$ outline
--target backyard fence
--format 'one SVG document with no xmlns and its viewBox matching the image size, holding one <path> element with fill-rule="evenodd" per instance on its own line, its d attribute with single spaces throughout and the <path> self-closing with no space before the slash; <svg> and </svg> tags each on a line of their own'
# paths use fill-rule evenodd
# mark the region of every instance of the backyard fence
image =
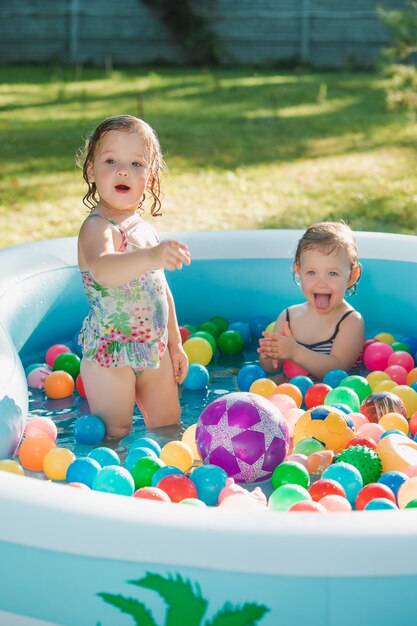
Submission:
<svg viewBox="0 0 417 626">
<path fill-rule="evenodd" d="M 402 9 L 407 5 L 405 0 L 298 0 L 195 0 L 195 9 L 216 38 L 222 65 L 258 64 L 268 65 L 303 62 L 315 67 L 372 67 L 378 58 L 380 48 L 388 43 L 388 33 L 378 17 L 377 6 Z M 146 3 L 139 0 L 33 0 L 0 0 L 0 64 L 42 62 L 103 64 L 107 63 L 139 65 L 162 63 L 182 64 L 189 62 L 185 41 L 181 41 L 162 21 L 157 13 Z"/>
</svg>

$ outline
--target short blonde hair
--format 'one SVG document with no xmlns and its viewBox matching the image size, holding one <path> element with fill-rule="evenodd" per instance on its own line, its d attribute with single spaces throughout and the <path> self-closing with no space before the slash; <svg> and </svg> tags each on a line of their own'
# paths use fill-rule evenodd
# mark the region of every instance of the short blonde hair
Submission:
<svg viewBox="0 0 417 626">
<path fill-rule="evenodd" d="M 298 243 L 294 259 L 294 265 L 300 265 L 302 255 L 306 250 L 317 249 L 326 254 L 330 254 L 335 251 L 344 251 L 347 255 L 353 268 L 360 265 L 358 258 L 358 251 L 354 235 L 350 227 L 344 221 L 338 222 L 322 222 L 311 225 L 305 232 Z"/>
</svg>

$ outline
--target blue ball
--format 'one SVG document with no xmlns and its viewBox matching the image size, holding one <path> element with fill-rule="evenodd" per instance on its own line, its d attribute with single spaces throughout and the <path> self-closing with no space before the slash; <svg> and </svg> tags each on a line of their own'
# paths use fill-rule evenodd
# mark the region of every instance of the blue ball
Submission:
<svg viewBox="0 0 417 626">
<path fill-rule="evenodd" d="M 399 341 L 404 343 L 408 345 L 412 354 L 415 354 L 417 351 L 417 337 L 413 336 L 402 336 L 404 337 L 400 337 Z"/>
<path fill-rule="evenodd" d="M 237 382 L 239 390 L 243 392 L 248 392 L 253 382 L 258 379 L 266 377 L 266 373 L 260 365 L 256 364 L 245 364 L 239 371 L 237 375 Z"/>
<path fill-rule="evenodd" d="M 127 469 L 119 466 L 112 466 L 110 465 L 100 470 L 96 475 L 93 482 L 93 490 L 101 491 L 121 495 L 132 496 L 135 490 L 135 486 L 134 479 Z"/>
<path fill-rule="evenodd" d="M 376 498 L 370 501 L 365 505 L 364 510 L 379 510 L 398 509 L 397 505 L 390 500 L 386 498 Z"/>
<path fill-rule="evenodd" d="M 202 465 L 194 469 L 190 476 L 191 481 L 193 482 L 197 490 L 198 499 L 202 500 L 206 505 L 211 506 L 217 505 L 220 492 L 225 486 L 228 475 L 223 469 L 215 465 L 207 464 L 209 465 Z"/>
<path fill-rule="evenodd" d="M 344 489 L 348 500 L 353 507 L 355 503 L 357 495 L 363 486 L 363 481 L 362 476 L 358 469 L 351 464 L 341 461 L 335 463 L 324 470 L 322 477 L 324 479 L 332 479 L 337 481 Z"/>
<path fill-rule="evenodd" d="M 87 414 L 79 417 L 74 424 L 74 435 L 77 442 L 81 444 L 91 445 L 95 445 L 101 442 L 105 436 L 105 426 L 103 421 L 98 416 Z"/>
<path fill-rule="evenodd" d="M 143 448 L 148 448 L 154 452 L 157 457 L 159 457 L 161 452 L 161 447 L 158 442 L 153 439 L 149 437 L 141 437 L 135 441 L 130 447 L 130 451 L 138 447 Z"/>
<path fill-rule="evenodd" d="M 307 376 L 299 375 L 298 376 L 292 377 L 288 382 L 297 386 L 300 391 L 301 391 L 303 398 L 303 400 L 307 391 L 314 383 L 312 379 Z"/>
<path fill-rule="evenodd" d="M 121 462 L 119 457 L 117 453 L 113 450 L 107 447 L 99 447 L 92 450 L 87 456 L 87 458 L 91 458 L 98 462 L 102 468 L 111 465 L 115 466 L 120 466 Z"/>
<path fill-rule="evenodd" d="M 125 468 L 130 472 L 135 464 L 138 460 L 144 457 L 151 457 L 158 458 L 154 451 L 149 448 L 141 447 L 135 447 L 130 449 L 126 457 L 125 462 Z"/>
<path fill-rule="evenodd" d="M 97 461 L 86 457 L 77 459 L 71 463 L 68 467 L 66 475 L 66 480 L 68 483 L 73 482 L 78 482 L 86 485 L 91 488 L 93 484 L 96 474 L 102 469 Z"/>
<path fill-rule="evenodd" d="M 191 390 L 199 390 L 207 388 L 209 381 L 209 373 L 206 367 L 200 364 L 194 363 L 195 364 L 190 364 L 189 368 L 188 373 L 183 383 L 184 388 Z"/>
<path fill-rule="evenodd" d="M 404 482 L 409 478 L 405 473 L 398 471 L 390 471 L 383 474 L 379 477 L 377 482 L 381 483 L 385 485 L 390 488 L 396 497 L 399 489 Z"/>
<path fill-rule="evenodd" d="M 323 383 L 328 385 L 334 388 L 338 386 L 344 378 L 348 377 L 349 374 L 345 371 L 340 369 L 333 369 L 326 373 L 323 379 Z"/>
<path fill-rule="evenodd" d="M 414 382 L 409 386 L 416 391 L 417 391 L 417 381 L 415 382 Z M 416 354 L 416 361 L 417 359 L 417 352 Z"/>
<path fill-rule="evenodd" d="M 337 408 L 342 411 L 346 414 L 352 413 L 352 408 L 345 404 L 341 403 L 336 403 L 329 405 Z"/>
<path fill-rule="evenodd" d="M 258 339 L 262 336 L 262 332 L 264 331 L 271 321 L 271 319 L 262 315 L 257 316 L 252 316 L 249 320 L 249 327 L 251 335 L 254 339 Z"/>
<path fill-rule="evenodd" d="M 228 330 L 233 330 L 239 333 L 243 338 L 246 344 L 250 341 L 251 335 L 249 324 L 244 322 L 236 321 L 237 322 L 233 322 L 229 325 Z"/>
<path fill-rule="evenodd" d="M 151 486 L 156 487 L 161 479 L 168 475 L 175 474 L 186 475 L 183 471 L 178 468 L 174 466 L 165 466 L 156 470 L 156 472 L 152 475 L 151 482 Z"/>
</svg>

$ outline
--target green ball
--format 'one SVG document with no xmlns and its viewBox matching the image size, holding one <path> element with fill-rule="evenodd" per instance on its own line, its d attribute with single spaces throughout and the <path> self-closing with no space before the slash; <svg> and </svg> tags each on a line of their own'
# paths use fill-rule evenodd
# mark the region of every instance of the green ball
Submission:
<svg viewBox="0 0 417 626">
<path fill-rule="evenodd" d="M 344 404 L 348 406 L 354 412 L 358 412 L 360 407 L 360 402 L 357 393 L 348 387 L 339 386 L 329 391 L 325 398 L 324 404 L 327 405 L 340 404 Z"/>
<path fill-rule="evenodd" d="M 181 324 L 182 327 L 187 329 L 192 333 L 196 332 L 196 327 L 190 324 Z"/>
<path fill-rule="evenodd" d="M 417 508 L 417 499 L 413 499 L 406 504 L 404 508 Z"/>
<path fill-rule="evenodd" d="M 229 325 L 229 321 L 223 317 L 217 316 L 210 318 L 209 322 L 213 323 L 217 326 L 219 330 L 219 334 L 226 331 L 228 329 Z"/>
<path fill-rule="evenodd" d="M 293 461 L 284 461 L 274 469 L 272 476 L 272 484 L 275 490 L 285 484 L 297 484 L 307 489 L 310 484 L 310 477 L 306 468 L 300 463 Z"/>
<path fill-rule="evenodd" d="M 203 321 L 197 328 L 198 331 L 204 331 L 209 333 L 217 340 L 218 336 L 219 337 L 220 333 L 219 329 L 217 325 L 210 321 Z"/>
<path fill-rule="evenodd" d="M 370 385 L 366 378 L 358 375 L 352 375 L 343 379 L 340 383 L 339 387 L 346 387 L 352 389 L 357 395 L 361 404 L 372 392 L 372 390 Z"/>
<path fill-rule="evenodd" d="M 304 438 L 297 442 L 293 449 L 293 453 L 302 454 L 308 457 L 315 452 L 322 451 L 325 447 L 321 442 L 314 438 Z"/>
<path fill-rule="evenodd" d="M 240 333 L 236 331 L 232 330 L 228 330 L 220 334 L 218 338 L 218 347 L 220 351 L 224 354 L 229 355 L 234 355 L 238 354 L 242 352 L 245 344 L 244 339 Z"/>
<path fill-rule="evenodd" d="M 76 379 L 80 371 L 80 366 L 81 360 L 76 354 L 69 352 L 65 352 L 58 355 L 54 362 L 53 371 L 62 370 L 68 373 L 75 379 Z"/>
<path fill-rule="evenodd" d="M 364 485 L 371 483 L 376 482 L 382 473 L 382 463 L 377 453 L 372 449 L 363 445 L 356 445 L 354 446 L 350 446 L 341 452 L 335 462 L 335 463 L 343 461 L 352 465 L 359 471 L 362 477 Z"/>
<path fill-rule="evenodd" d="M 152 479 L 153 475 L 157 470 L 166 465 L 159 457 L 146 456 L 138 459 L 131 469 L 131 473 L 135 484 L 135 490 L 146 486 L 152 486 Z"/>
<path fill-rule="evenodd" d="M 411 354 L 411 349 L 409 345 L 403 342 L 399 341 L 395 341 L 390 344 L 394 351 L 405 351 Z"/>
<path fill-rule="evenodd" d="M 311 500 L 311 497 L 308 491 L 302 486 L 295 484 L 285 484 L 274 490 L 270 496 L 268 502 L 268 508 L 272 511 L 287 511 L 294 504 L 300 501 Z"/>
<path fill-rule="evenodd" d="M 214 355 L 217 346 L 216 341 L 213 335 L 206 331 L 195 331 L 195 332 L 191 334 L 188 338 L 189 339 L 195 337 L 200 337 L 206 339 L 209 343 L 212 349 Z"/>
</svg>

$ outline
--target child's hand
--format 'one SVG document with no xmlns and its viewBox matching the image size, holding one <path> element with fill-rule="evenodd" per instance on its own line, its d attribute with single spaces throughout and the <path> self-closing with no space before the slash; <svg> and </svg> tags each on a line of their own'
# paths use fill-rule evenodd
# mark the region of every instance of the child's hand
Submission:
<svg viewBox="0 0 417 626">
<path fill-rule="evenodd" d="M 182 264 L 190 265 L 190 254 L 187 246 L 178 241 L 172 240 L 168 240 L 162 242 L 153 248 L 152 251 L 155 256 L 155 266 L 161 269 L 171 270 L 182 269 Z"/>
<path fill-rule="evenodd" d="M 173 367 L 174 375 L 178 384 L 182 384 L 186 377 L 188 373 L 188 358 L 183 348 L 181 343 L 174 343 L 167 346 L 169 350 Z"/>
<path fill-rule="evenodd" d="M 259 345 L 258 352 L 259 352 L 270 358 L 274 361 L 290 359 L 293 359 L 293 354 L 297 344 L 292 335 L 288 322 L 286 322 L 280 334 L 267 332 L 262 333 L 263 338 L 259 340 Z"/>
</svg>

